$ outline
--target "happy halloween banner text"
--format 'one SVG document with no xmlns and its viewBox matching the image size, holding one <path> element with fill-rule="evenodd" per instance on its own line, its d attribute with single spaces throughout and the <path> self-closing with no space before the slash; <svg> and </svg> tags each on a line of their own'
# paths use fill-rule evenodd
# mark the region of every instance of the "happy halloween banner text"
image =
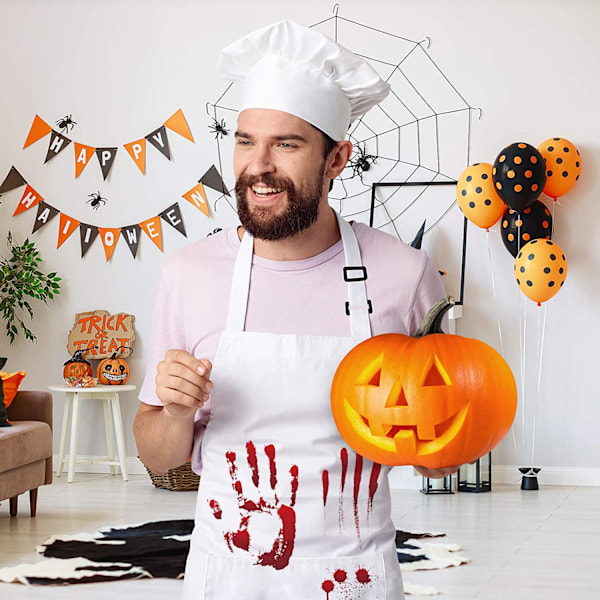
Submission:
<svg viewBox="0 0 600 600">
<path fill-rule="evenodd" d="M 194 140 L 182 110 L 180 108 L 160 126 L 141 138 L 121 145 L 125 149 L 141 172 L 145 174 L 146 153 L 147 141 L 163 155 L 171 161 L 171 154 L 167 130 L 168 129 L 189 140 L 194 144 Z M 74 142 L 75 178 L 79 176 L 95 154 L 97 158 L 105 181 L 111 171 L 119 146 L 97 147 L 77 142 Z M 63 151 L 73 140 L 55 130 L 36 114 L 23 148 L 26 148 L 49 134 L 50 139 L 44 163 L 46 163 Z"/>
<path fill-rule="evenodd" d="M 57 209 L 52 205 L 26 181 L 13 165 L 0 187 L 0 193 L 4 193 L 25 185 L 25 190 L 12 216 L 14 217 L 36 206 L 37 211 L 32 231 L 33 234 L 45 226 L 59 214 L 58 249 L 78 228 L 80 233 L 81 257 L 85 256 L 93 242 L 99 237 L 103 245 L 107 262 L 111 259 L 119 238 L 124 238 L 133 257 L 137 255 L 141 230 L 163 252 L 163 241 L 161 221 L 166 222 L 184 236 L 187 237 L 182 215 L 178 202 L 173 203 L 157 215 L 143 221 L 126 226 L 105 228 L 82 222 Z M 204 185 L 225 189 L 215 167 L 213 165 L 192 189 L 184 193 L 182 197 L 208 217 L 210 216 Z"/>
</svg>

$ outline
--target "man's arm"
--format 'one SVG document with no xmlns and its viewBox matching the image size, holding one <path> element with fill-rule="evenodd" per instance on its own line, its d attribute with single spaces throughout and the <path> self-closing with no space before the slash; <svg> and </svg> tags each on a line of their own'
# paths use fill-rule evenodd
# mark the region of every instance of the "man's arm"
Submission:
<svg viewBox="0 0 600 600">
<path fill-rule="evenodd" d="M 169 350 L 157 367 L 156 384 L 156 395 L 162 403 L 162 407 L 141 403 L 134 420 L 133 429 L 140 458 L 149 469 L 159 475 L 186 462 L 191 457 L 194 435 L 194 418 L 197 410 L 208 400 L 212 386 L 210 375 L 212 365 L 207 359 L 199 360 L 183 350 Z"/>
</svg>

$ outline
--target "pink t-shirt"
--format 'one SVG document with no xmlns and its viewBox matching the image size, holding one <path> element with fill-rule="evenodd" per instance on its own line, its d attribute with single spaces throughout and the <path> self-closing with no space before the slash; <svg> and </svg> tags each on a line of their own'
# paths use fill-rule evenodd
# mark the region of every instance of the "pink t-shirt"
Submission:
<svg viewBox="0 0 600 600">
<path fill-rule="evenodd" d="M 161 404 L 155 393 L 156 366 L 168 350 L 173 348 L 186 350 L 198 358 L 214 360 L 221 333 L 225 326 L 233 269 L 240 243 L 236 229 L 231 227 L 181 249 L 165 259 L 156 294 L 153 316 L 153 331 L 149 349 L 146 374 L 139 397 L 142 402 L 153 405 Z M 253 256 L 246 331 L 332 336 L 350 336 L 350 323 L 345 311 L 347 285 L 343 278 L 344 254 L 341 240 L 327 250 L 313 257 L 298 261 L 275 261 Z M 372 302 L 373 312 L 370 316 L 373 335 L 388 333 L 410 334 L 416 330 L 425 314 L 444 294 L 441 277 L 424 252 L 408 246 L 394 237 L 355 221 L 352 226 L 358 240 L 363 264 L 367 269 L 367 296 Z M 210 400 L 197 412 L 193 469 L 199 471 L 200 443 L 210 412 Z"/>
</svg>

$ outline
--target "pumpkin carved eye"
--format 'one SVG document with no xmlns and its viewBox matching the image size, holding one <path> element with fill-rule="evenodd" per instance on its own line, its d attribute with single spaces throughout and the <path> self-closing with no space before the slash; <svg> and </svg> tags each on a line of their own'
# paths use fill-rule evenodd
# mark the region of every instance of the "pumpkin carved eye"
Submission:
<svg viewBox="0 0 600 600">
<path fill-rule="evenodd" d="M 334 419 L 343 438 L 358 453 L 376 462 L 392 465 L 420 465 L 432 468 L 462 465 L 483 455 L 502 439 L 510 427 L 516 410 L 516 386 L 510 368 L 494 350 L 482 342 L 458 336 L 430 333 L 417 338 L 396 334 L 375 336 L 358 345 L 344 358 L 334 377 L 331 396 Z"/>
</svg>

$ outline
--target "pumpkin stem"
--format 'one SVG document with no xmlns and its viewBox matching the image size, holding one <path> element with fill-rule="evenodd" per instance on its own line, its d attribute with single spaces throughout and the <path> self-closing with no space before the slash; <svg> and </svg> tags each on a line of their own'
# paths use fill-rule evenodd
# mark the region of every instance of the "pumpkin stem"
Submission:
<svg viewBox="0 0 600 600">
<path fill-rule="evenodd" d="M 412 337 L 419 338 L 430 334 L 439 333 L 443 334 L 444 332 L 441 327 L 443 318 L 450 308 L 456 304 L 452 296 L 447 296 L 436 303 L 429 311 L 424 318 L 418 330 L 414 333 Z"/>
</svg>

